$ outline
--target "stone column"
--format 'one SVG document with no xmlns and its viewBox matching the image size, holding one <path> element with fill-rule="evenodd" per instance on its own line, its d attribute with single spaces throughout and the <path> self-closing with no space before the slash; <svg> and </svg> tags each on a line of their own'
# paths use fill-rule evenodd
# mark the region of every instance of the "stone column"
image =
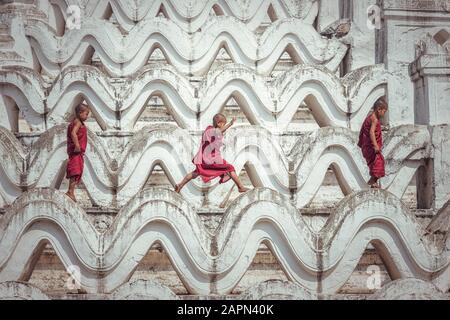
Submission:
<svg viewBox="0 0 450 320">
<path fill-rule="evenodd" d="M 450 32 L 443 29 L 434 34 L 429 33 L 421 40 L 417 43 L 416 58 L 410 65 L 410 71 L 411 79 L 414 84 L 414 110 L 415 122 L 419 124 L 433 125 L 446 124 L 450 124 L 450 109 L 449 105 L 450 99 Z"/>
<path fill-rule="evenodd" d="M 343 18 L 347 18 L 351 20 L 351 28 L 350 33 L 342 40 L 346 43 L 350 45 L 350 47 L 345 64 L 345 69 L 347 73 L 361 67 L 375 64 L 375 35 L 377 25 L 373 23 L 377 17 L 381 14 L 381 9 L 377 6 L 375 7 L 377 0 L 350 0 L 348 1 L 343 1 L 341 10 L 343 14 Z M 372 9 L 370 18 L 368 12 L 368 8 Z M 369 27 L 368 20 L 370 25 L 374 27 Z"/>
<path fill-rule="evenodd" d="M 386 68 L 392 73 L 388 82 L 389 118 L 390 125 L 394 126 L 416 122 L 414 110 L 414 86 L 409 74 L 409 65 L 415 58 L 415 45 L 416 41 L 429 32 L 437 32 L 441 29 L 450 25 L 450 2 L 446 0 L 425 1 L 407 0 L 386 0 L 382 2 L 382 24 L 377 41 L 377 52 L 378 62 L 385 63 Z"/>
<path fill-rule="evenodd" d="M 434 154 L 433 167 L 431 167 L 433 179 L 431 197 L 432 195 L 432 207 L 438 210 L 443 207 L 446 202 L 450 199 L 450 124 L 445 125 L 431 126 L 432 136 L 431 135 Z M 421 191 L 419 188 L 418 193 Z"/>
<path fill-rule="evenodd" d="M 317 30 L 320 32 L 324 31 L 326 28 L 336 21 L 340 19 L 340 0 L 320 0 L 319 13 L 317 19 Z"/>
<path fill-rule="evenodd" d="M 411 78 L 414 84 L 414 111 L 416 123 L 430 125 L 433 153 L 433 159 L 426 162 L 424 167 L 420 170 L 417 179 L 418 207 L 429 207 L 437 209 L 441 208 L 450 198 L 450 104 L 450 32 L 442 28 L 438 33 L 427 33 L 416 45 L 416 59 L 409 65 Z"/>
</svg>

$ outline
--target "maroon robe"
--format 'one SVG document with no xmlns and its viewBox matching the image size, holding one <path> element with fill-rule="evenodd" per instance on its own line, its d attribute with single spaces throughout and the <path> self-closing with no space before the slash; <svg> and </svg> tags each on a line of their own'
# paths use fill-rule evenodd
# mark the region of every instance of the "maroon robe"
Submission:
<svg viewBox="0 0 450 320">
<path fill-rule="evenodd" d="M 69 125 L 67 131 L 67 147 L 68 161 L 66 171 L 66 178 L 73 178 L 78 184 L 80 181 L 83 173 L 84 163 L 84 154 L 86 149 L 87 143 L 87 127 L 83 124 L 77 132 L 77 135 L 80 147 L 80 153 L 75 153 L 75 145 L 72 139 L 71 134 L 73 128 L 75 124 L 75 121 L 72 121 Z"/>
<path fill-rule="evenodd" d="M 194 171 L 196 174 L 200 175 L 203 181 L 207 182 L 216 177 L 220 177 L 219 183 L 223 183 L 229 180 L 230 176 L 227 173 L 235 171 L 234 167 L 226 162 L 221 156 L 220 149 L 223 144 L 223 135 L 220 130 L 210 125 L 205 130 L 202 135 L 201 145 L 196 155 L 192 160 L 196 167 Z"/>
<path fill-rule="evenodd" d="M 376 178 L 380 178 L 385 176 L 385 161 L 383 156 L 380 151 L 380 153 L 376 153 L 370 137 L 370 130 L 372 121 L 371 116 L 370 114 L 364 121 L 360 130 L 358 146 L 362 149 L 362 154 L 366 161 L 370 171 L 370 176 Z M 381 151 L 381 149 L 383 144 L 382 139 L 381 126 L 380 121 L 378 121 L 375 132 L 376 141 Z"/>
</svg>

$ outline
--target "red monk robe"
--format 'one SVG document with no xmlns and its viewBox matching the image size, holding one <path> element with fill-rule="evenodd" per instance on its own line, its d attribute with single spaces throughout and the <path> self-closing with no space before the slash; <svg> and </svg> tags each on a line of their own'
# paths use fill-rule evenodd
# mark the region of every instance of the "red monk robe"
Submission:
<svg viewBox="0 0 450 320">
<path fill-rule="evenodd" d="M 80 153 L 75 153 L 75 145 L 72 139 L 71 134 L 72 130 L 74 126 L 74 120 L 68 125 L 67 136 L 67 152 L 69 160 L 68 160 L 66 172 L 66 179 L 74 178 L 77 184 L 80 182 L 82 176 L 84 164 L 84 154 L 86 149 L 87 143 L 87 127 L 83 124 L 77 132 L 77 135 L 80 147 Z"/>
<path fill-rule="evenodd" d="M 198 152 L 192 161 L 196 167 L 193 173 L 200 175 L 203 181 L 207 182 L 216 177 L 220 177 L 219 183 L 223 183 L 229 180 L 231 178 L 227 173 L 235 171 L 234 167 L 230 164 L 229 164 L 222 158 L 220 150 L 223 144 L 223 135 L 221 131 L 210 125 L 204 130 L 202 137 L 201 146 Z"/>
<path fill-rule="evenodd" d="M 364 121 L 360 132 L 358 145 L 362 150 L 363 155 L 365 159 L 370 170 L 370 176 L 378 179 L 385 176 L 385 161 L 383 156 L 380 151 L 380 153 L 376 153 L 370 137 L 371 119 L 371 115 L 369 115 Z M 376 127 L 375 134 L 377 143 L 381 151 L 382 145 L 382 138 L 381 125 L 379 120 Z"/>
</svg>

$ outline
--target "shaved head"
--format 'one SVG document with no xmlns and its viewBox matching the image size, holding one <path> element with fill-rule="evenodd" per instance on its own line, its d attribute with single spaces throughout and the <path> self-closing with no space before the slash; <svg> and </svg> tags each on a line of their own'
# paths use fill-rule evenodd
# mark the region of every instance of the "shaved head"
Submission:
<svg viewBox="0 0 450 320">
<path fill-rule="evenodd" d="M 216 127 L 217 127 L 218 123 L 223 122 L 227 123 L 226 122 L 226 118 L 223 114 L 219 113 L 215 115 L 214 114 L 213 121 L 213 126 Z"/>
<path fill-rule="evenodd" d="M 381 97 L 374 103 L 373 108 L 375 110 L 382 109 L 386 110 L 388 109 L 388 105 L 386 100 L 385 97 Z"/>
<path fill-rule="evenodd" d="M 75 107 L 75 114 L 78 115 L 83 111 L 85 110 L 89 110 L 89 106 L 85 103 L 83 102 L 79 104 Z"/>
</svg>

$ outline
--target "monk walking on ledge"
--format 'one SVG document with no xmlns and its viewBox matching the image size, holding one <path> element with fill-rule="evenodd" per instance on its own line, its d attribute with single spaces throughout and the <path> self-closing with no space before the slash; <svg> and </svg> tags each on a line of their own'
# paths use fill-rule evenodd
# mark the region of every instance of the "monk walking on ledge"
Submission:
<svg viewBox="0 0 450 320">
<path fill-rule="evenodd" d="M 66 178 L 69 179 L 69 187 L 66 195 L 76 202 L 74 191 L 76 185 L 80 183 L 82 177 L 84 164 L 84 155 L 87 144 L 87 129 L 84 122 L 89 116 L 89 107 L 83 103 L 76 106 L 75 111 L 76 118 L 69 124 L 67 131 L 67 146 L 68 160 L 66 172 Z"/>
<path fill-rule="evenodd" d="M 384 115 L 388 108 L 387 102 L 385 100 L 383 96 L 374 103 L 373 110 L 369 116 L 364 121 L 360 130 L 358 146 L 362 149 L 362 154 L 366 161 L 369 168 L 371 178 L 367 183 L 372 188 L 380 188 L 379 181 L 380 178 L 385 176 L 385 161 L 381 151 L 383 143 L 382 142 L 382 136 L 380 120 Z"/>
<path fill-rule="evenodd" d="M 234 117 L 228 124 L 225 115 L 218 113 L 213 118 L 213 126 L 209 125 L 202 134 L 202 139 L 200 149 L 192 161 L 195 165 L 196 169 L 185 176 L 183 180 L 178 184 L 175 185 L 175 191 L 179 193 L 180 191 L 186 183 L 200 175 L 203 181 L 207 182 L 216 177 L 220 177 L 219 183 L 224 183 L 231 178 L 236 183 L 239 192 L 244 192 L 248 191 L 248 188 L 244 187 L 238 176 L 236 175 L 234 167 L 223 159 L 221 155 L 220 149 L 223 144 L 223 133 L 234 123 L 235 119 Z"/>
</svg>

